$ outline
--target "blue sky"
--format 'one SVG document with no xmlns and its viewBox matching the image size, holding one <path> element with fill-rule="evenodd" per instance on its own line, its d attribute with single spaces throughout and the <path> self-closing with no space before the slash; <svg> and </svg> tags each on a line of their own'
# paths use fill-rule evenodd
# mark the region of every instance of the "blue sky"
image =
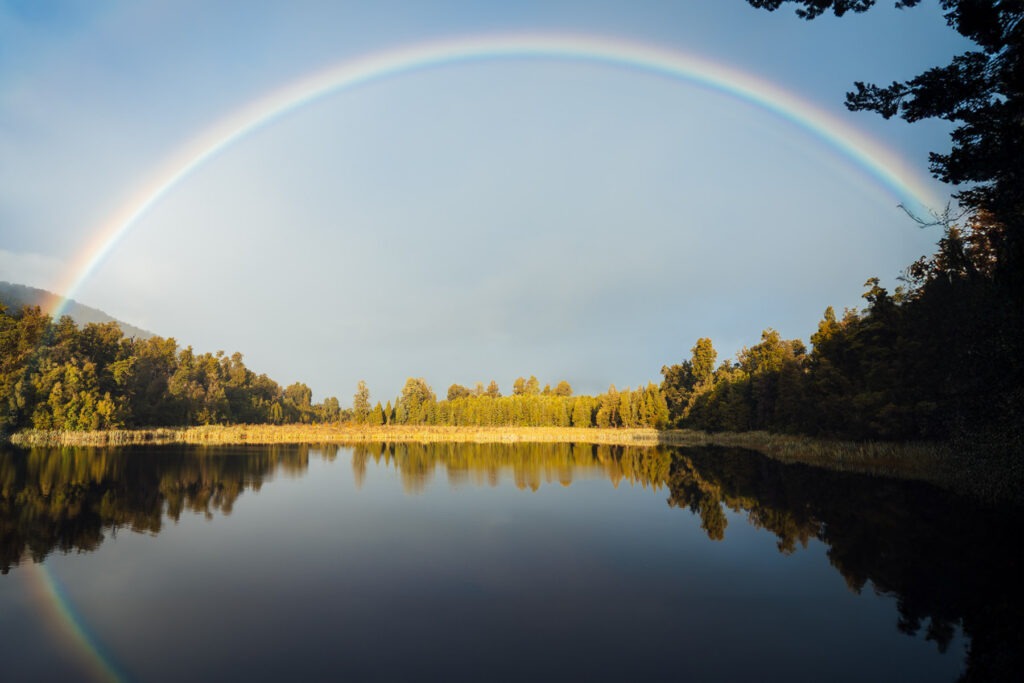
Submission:
<svg viewBox="0 0 1024 683">
<path fill-rule="evenodd" d="M 848 159 L 782 117 L 710 89 L 613 66 L 552 59 L 507 59 L 442 66 L 377 81 L 321 99 L 245 137 L 190 175 L 142 217 L 74 296 L 85 303 L 202 351 L 243 351 L 250 367 L 285 384 L 303 380 L 320 397 L 337 394 L 346 404 L 360 378 L 381 401 L 394 396 L 408 376 L 424 376 L 441 395 L 450 383 L 496 380 L 508 392 L 514 377 L 533 374 L 553 384 L 563 378 L 586 393 L 660 380 L 660 366 L 683 359 L 698 336 L 711 336 L 723 358 L 756 341 L 766 326 L 806 340 L 826 306 L 858 306 L 864 280 L 876 275 L 892 286 L 904 266 L 931 250 L 939 234 L 918 229 L 897 207 L 894 197 Z M 948 148 L 948 127 L 935 121 L 912 125 L 844 111 L 843 95 L 855 79 L 888 83 L 942 63 L 965 46 L 931 5 L 903 11 L 884 5 L 867 14 L 803 22 L 788 9 L 768 14 L 737 0 L 654 2 L 123 2 L 0 2 L 0 279 L 55 289 L 102 226 L 161 164 L 207 127 L 245 105 L 319 69 L 357 57 L 433 40 L 506 33 L 566 33 L 616 38 L 683 52 L 745 72 L 830 112 L 907 161 L 927 183 L 926 152 Z"/>
</svg>

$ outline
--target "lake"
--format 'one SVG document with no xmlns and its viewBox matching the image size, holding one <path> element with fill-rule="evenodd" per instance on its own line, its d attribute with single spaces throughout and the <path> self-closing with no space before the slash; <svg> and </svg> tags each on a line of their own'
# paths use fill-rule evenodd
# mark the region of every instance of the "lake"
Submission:
<svg viewBox="0 0 1024 683">
<path fill-rule="evenodd" d="M 1021 601 L 1012 587 L 1022 578 L 1020 515 L 954 496 L 928 485 L 781 464 L 750 451 L 734 449 L 444 443 L 391 445 L 0 450 L 0 679 L 7 681 L 437 680 L 942 681 L 1007 679 L 1021 664 Z"/>
</svg>

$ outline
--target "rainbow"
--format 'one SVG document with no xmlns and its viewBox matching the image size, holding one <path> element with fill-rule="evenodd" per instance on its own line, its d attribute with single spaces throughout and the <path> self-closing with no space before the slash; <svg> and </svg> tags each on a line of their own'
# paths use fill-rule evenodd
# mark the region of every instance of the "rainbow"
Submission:
<svg viewBox="0 0 1024 683">
<path fill-rule="evenodd" d="M 113 658 L 88 631 L 81 616 L 76 612 L 58 580 L 44 564 L 33 562 L 25 568 L 33 591 L 38 603 L 46 607 L 44 614 L 48 623 L 64 643 L 68 650 L 77 656 L 90 680 L 117 683 L 127 679 L 114 663 Z"/>
<path fill-rule="evenodd" d="M 398 48 L 347 60 L 307 76 L 246 105 L 187 143 L 163 163 L 117 213 L 100 226 L 67 271 L 67 276 L 58 289 L 65 297 L 56 301 L 50 314 L 60 317 L 68 301 L 139 220 L 195 170 L 252 132 L 318 99 L 373 81 L 460 62 L 532 58 L 582 61 L 638 70 L 716 90 L 776 114 L 820 140 L 889 191 L 900 204 L 916 211 L 940 206 L 942 202 L 923 179 L 895 154 L 835 116 L 754 75 L 680 51 L 614 38 L 563 34 L 527 35 L 497 35 L 445 40 Z"/>
<path fill-rule="evenodd" d="M 581 61 L 631 69 L 710 88 L 773 113 L 821 141 L 890 192 L 898 202 L 916 211 L 943 203 L 926 182 L 899 157 L 839 118 L 754 75 L 680 51 L 612 38 L 578 35 L 543 34 L 481 36 L 418 44 L 351 59 L 312 74 L 279 89 L 230 114 L 177 150 L 142 185 L 112 217 L 94 231 L 92 238 L 70 266 L 66 279 L 58 289 L 64 296 L 51 303 L 49 314 L 59 318 L 73 295 L 141 218 L 198 168 L 251 133 L 320 98 L 378 80 L 460 62 L 534 58 Z M 82 656 L 96 680 L 119 681 L 123 676 L 87 630 L 61 589 L 59 582 L 44 565 L 32 565 L 40 601 L 50 606 L 52 619 Z"/>
<path fill-rule="evenodd" d="M 915 210 L 937 207 L 942 203 L 926 182 L 899 157 L 837 117 L 754 75 L 680 51 L 607 37 L 527 34 L 482 36 L 418 44 L 346 60 L 283 87 L 230 114 L 177 150 L 142 185 L 111 218 L 95 230 L 87 245 L 69 267 L 66 279 L 58 289 L 64 296 L 51 304 L 50 314 L 59 318 L 74 294 L 139 220 L 198 168 L 251 133 L 320 98 L 378 80 L 460 62 L 534 58 L 581 61 L 631 69 L 710 88 L 773 113 L 821 141 L 884 188 L 900 203 Z M 83 655 L 94 678 L 116 682 L 124 678 L 85 627 L 54 578 L 44 565 L 32 566 L 41 601 L 51 606 L 53 621 L 64 625 L 61 630 Z"/>
</svg>

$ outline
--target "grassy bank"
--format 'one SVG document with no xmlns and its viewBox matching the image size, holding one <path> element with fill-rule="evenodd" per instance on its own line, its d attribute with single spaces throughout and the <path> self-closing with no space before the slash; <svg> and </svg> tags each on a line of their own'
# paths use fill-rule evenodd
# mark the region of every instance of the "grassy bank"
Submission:
<svg viewBox="0 0 1024 683">
<path fill-rule="evenodd" d="M 349 444 L 373 442 L 578 443 L 638 446 L 715 446 L 749 448 L 782 462 L 799 463 L 835 470 L 927 482 L 985 499 L 1021 503 L 1024 475 L 1021 458 L 984 449 L 936 443 L 859 442 L 828 440 L 764 432 L 710 433 L 687 430 L 619 429 L 528 427 L 377 426 L 324 424 L 298 425 L 243 425 L 80 432 L 52 431 L 25 431 L 13 435 L 9 441 L 18 446 L 109 446 L 183 444 L 196 445 Z"/>
<path fill-rule="evenodd" d="M 445 442 L 514 443 L 518 442 L 551 443 L 570 442 L 623 445 L 655 445 L 659 443 L 659 432 L 651 429 L 592 429 L 533 427 L 467 427 L 399 425 L 386 426 L 321 424 L 295 424 L 291 425 L 241 425 L 82 432 L 52 431 L 24 431 L 13 435 L 10 440 L 17 446 L 107 446 L 153 444 L 229 445 L 246 444 L 319 444 L 328 443 L 347 444 L 373 442 Z"/>
</svg>

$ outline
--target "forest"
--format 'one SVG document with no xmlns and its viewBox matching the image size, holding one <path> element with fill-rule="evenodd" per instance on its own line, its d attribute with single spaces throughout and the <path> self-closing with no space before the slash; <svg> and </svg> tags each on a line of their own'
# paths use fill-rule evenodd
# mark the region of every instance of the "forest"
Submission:
<svg viewBox="0 0 1024 683">
<path fill-rule="evenodd" d="M 687 360 L 662 368 L 664 390 L 673 425 L 713 431 L 764 430 L 856 439 L 946 439 L 984 434 L 1019 440 L 1019 416 L 1024 405 L 1021 359 L 1022 310 L 999 281 L 998 261 L 992 250 L 993 232 L 1002 228 L 973 221 L 963 230 L 949 226 L 935 256 L 913 264 L 903 277 L 904 285 L 889 293 L 874 277 L 866 283 L 864 310 L 848 309 L 838 316 L 830 306 L 810 338 L 810 350 L 801 339 L 784 340 L 775 329 L 764 330 L 759 342 L 716 366 L 717 354 L 709 338 L 698 339 Z"/>
<path fill-rule="evenodd" d="M 515 380 L 512 394 L 504 397 L 495 381 L 470 389 L 454 383 L 441 401 L 423 378 L 409 378 L 396 400 L 370 406 L 369 388 L 360 381 L 350 409 L 343 409 L 335 396 L 313 404 L 311 387 L 298 382 L 282 388 L 276 381 L 247 368 L 240 353 L 197 353 L 190 347 L 181 348 L 173 338 L 152 337 L 144 339 L 125 336 L 116 323 L 91 323 L 79 328 L 68 315 L 56 321 L 32 305 L 10 314 L 0 306 L 0 430 L 9 433 L 24 429 L 76 431 L 142 427 L 235 424 L 331 423 L 479 426 L 634 427 L 664 428 L 669 422 L 668 406 L 658 385 L 618 391 L 613 384 L 606 393 L 596 396 L 575 396 L 567 381 L 542 387 L 535 376 Z"/>
<path fill-rule="evenodd" d="M 334 396 L 313 404 L 311 388 L 300 382 L 285 387 L 247 368 L 240 353 L 198 353 L 168 337 L 126 337 L 116 322 L 77 325 L 68 315 L 56 321 L 33 305 L 9 312 L 0 301 L 0 431 L 7 434 L 24 429 L 78 431 L 122 428 L 221 424 L 348 423 L 376 425 L 405 425 L 688 428 L 715 432 L 760 430 L 846 439 L 917 440 L 980 440 L 995 451 L 1020 452 L 1019 416 L 1024 410 L 1024 381 L 1021 344 L 1024 312 L 998 245 L 1006 243 L 1005 226 L 986 213 L 975 212 L 962 228 L 948 223 L 936 254 L 913 263 L 902 276 L 902 285 L 890 294 L 875 277 L 866 282 L 864 309 L 847 309 L 839 316 L 830 306 L 808 341 L 782 338 L 773 328 L 763 331 L 760 342 L 719 363 L 711 338 L 698 338 L 686 360 L 662 367 L 662 384 L 608 391 L 597 396 L 575 395 L 568 381 L 542 385 L 535 376 L 517 378 L 506 397 L 494 380 L 470 388 L 454 383 L 440 400 L 424 378 L 409 378 L 396 399 L 372 403 L 369 388 L 361 380 L 347 409 Z"/>
<path fill-rule="evenodd" d="M 11 432 L 26 428 L 76 431 L 127 427 L 243 423 L 269 423 L 337 421 L 341 414 L 337 399 L 330 398 L 313 405 L 311 388 L 299 382 L 283 388 L 266 375 L 254 373 L 245 366 L 241 354 L 197 353 L 190 347 L 180 348 L 173 338 L 152 337 L 145 339 L 125 337 L 116 323 L 91 323 L 79 328 L 68 315 L 56 321 L 30 305 L 13 314 L 0 309 L 0 430 Z"/>
<path fill-rule="evenodd" d="M 698 338 L 688 357 L 662 368 L 662 385 L 609 391 L 597 396 L 575 396 L 567 382 L 541 388 L 535 377 L 517 379 L 510 396 L 502 396 L 496 382 L 471 389 L 455 384 L 440 401 L 424 379 L 410 378 L 396 400 L 371 405 L 368 387 L 361 382 L 348 410 L 334 396 L 314 405 L 310 388 L 299 382 L 286 387 L 245 367 L 241 354 L 197 353 L 172 339 L 125 337 L 115 323 L 76 326 L 69 317 L 54 321 L 36 308 L 0 309 L 0 434 L 24 429 L 79 430 L 200 424 L 350 422 L 388 424 L 690 428 L 712 431 L 762 430 L 852 439 L 949 440 L 1016 455 L 1021 452 L 1020 415 L 1024 414 L 1024 129 L 1024 60 L 1020 54 L 1024 24 L 1019 2 L 943 0 L 940 5 L 948 25 L 970 42 L 973 48 L 911 79 L 882 86 L 857 82 L 847 96 L 846 107 L 912 122 L 938 118 L 952 124 L 950 151 L 930 154 L 932 175 L 956 187 L 957 208 L 930 217 L 910 216 L 925 229 L 943 230 L 935 253 L 910 264 L 891 293 L 874 276 L 866 282 L 864 309 L 827 310 L 808 341 L 783 339 L 774 329 L 764 330 L 760 341 L 720 363 L 710 338 Z M 801 19 L 871 11 L 875 0 L 747 0 L 751 5 L 770 11 L 794 4 Z M 914 8 L 920 0 L 900 0 L 898 8 Z"/>
<path fill-rule="evenodd" d="M 858 439 L 947 439 L 986 431 L 1014 438 L 1022 396 L 1019 330 L 1021 310 L 999 306 L 1004 295 L 995 279 L 997 262 L 991 251 L 991 226 L 973 222 L 962 230 L 950 225 L 936 255 L 915 264 L 905 273 L 904 286 L 889 294 L 874 278 L 867 282 L 865 309 L 826 310 L 808 346 L 800 339 L 783 339 L 774 329 L 763 331 L 760 342 L 719 363 L 711 339 L 697 339 L 688 359 L 662 368 L 663 383 L 619 391 L 614 385 L 598 396 L 575 395 L 567 381 L 542 386 L 536 377 L 518 378 L 507 397 L 495 381 L 468 387 L 453 383 L 440 401 L 424 378 L 409 378 L 396 399 L 372 403 L 369 388 L 361 381 L 347 409 L 334 396 L 313 404 L 311 388 L 299 382 L 286 387 L 247 368 L 240 353 L 198 353 L 172 339 L 125 337 L 116 323 L 91 323 L 79 328 L 68 316 L 55 321 L 35 307 L 0 312 L 0 428 L 9 433 L 20 429 L 83 430 L 164 426 L 346 422 L 376 425 L 408 425 L 692 428 L 709 431 L 759 430 Z"/>
<path fill-rule="evenodd" d="M 1024 411 L 1024 185 L 1024 56 L 1024 14 L 1021 3 L 986 0 L 943 0 L 938 4 L 948 26 L 970 42 L 970 49 L 911 78 L 886 85 L 856 82 L 846 96 L 846 108 L 914 123 L 930 119 L 950 123 L 950 150 L 929 153 L 932 176 L 957 188 L 953 196 L 958 205 L 930 217 L 910 216 L 924 228 L 944 230 L 936 253 L 910 265 L 902 277 L 903 284 L 890 294 L 874 277 L 866 282 L 865 310 L 827 311 L 810 339 L 810 352 L 800 340 L 782 340 L 774 330 L 764 331 L 761 341 L 714 369 L 715 353 L 709 339 L 698 340 L 689 359 L 662 369 L 673 424 L 709 429 L 738 430 L 755 428 L 857 438 L 942 438 L 978 443 L 1017 455 L 1021 452 L 1020 416 Z M 770 11 L 794 6 L 798 17 L 811 22 L 831 12 L 835 17 L 872 11 L 876 0 L 747 0 L 752 6 Z M 920 0 L 898 0 L 894 6 L 908 11 L 920 5 Z"/>
<path fill-rule="evenodd" d="M 1024 307 L 1021 303 L 1018 278 L 1002 245 L 1009 243 L 1008 227 L 989 213 L 976 210 L 962 227 L 947 223 L 936 253 L 909 266 L 894 292 L 886 291 L 875 277 L 866 282 L 864 309 L 847 308 L 840 316 L 829 306 L 809 340 L 784 339 L 773 329 L 764 330 L 758 343 L 719 363 L 711 338 L 699 338 L 684 361 L 662 367 L 662 384 L 617 390 L 614 385 L 598 396 L 575 395 L 568 381 L 542 385 L 536 377 L 518 378 L 506 397 L 494 380 L 470 388 L 454 383 L 440 400 L 424 378 L 409 378 L 396 399 L 372 403 L 368 386 L 360 381 L 349 409 L 332 396 L 313 404 L 311 388 L 300 382 L 285 387 L 245 366 L 241 353 L 198 353 L 168 337 L 126 337 L 116 322 L 78 325 L 67 315 L 56 321 L 33 305 L 9 312 L 0 301 L 0 433 L 26 429 L 71 431 L 166 426 L 348 422 L 373 425 L 405 425 L 688 428 L 715 432 L 761 430 L 843 439 L 981 441 L 990 451 L 1020 452 L 1020 416 L 1024 411 Z"/>
</svg>

